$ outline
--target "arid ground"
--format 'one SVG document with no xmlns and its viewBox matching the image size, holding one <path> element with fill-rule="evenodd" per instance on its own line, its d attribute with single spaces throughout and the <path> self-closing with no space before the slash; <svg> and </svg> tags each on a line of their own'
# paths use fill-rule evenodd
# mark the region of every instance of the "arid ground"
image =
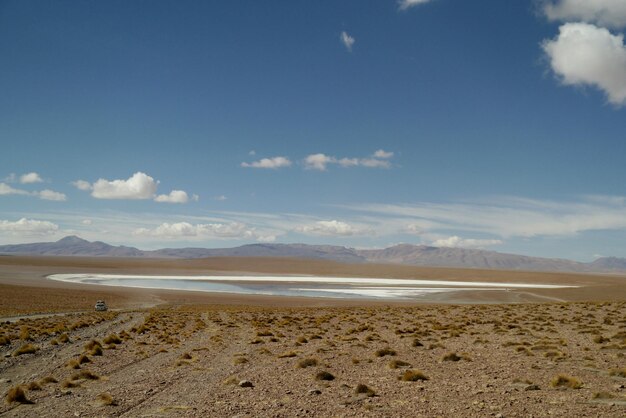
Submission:
<svg viewBox="0 0 626 418">
<path fill-rule="evenodd" d="M 440 416 L 444 417 L 487 416 L 577 416 L 622 417 L 626 415 L 626 277 L 424 268 L 382 265 L 353 265 L 286 259 L 238 259 L 178 260 L 0 257 L 0 392 L 4 396 L 0 416 L 201 416 L 324 416 Z M 579 288 L 451 293 L 427 303 L 395 303 L 366 301 L 242 296 L 102 287 L 54 282 L 44 278 L 46 274 L 76 272 L 146 274 L 197 274 L 241 272 L 494 281 L 575 285 Z M 103 313 L 92 312 L 96 299 L 105 299 L 113 310 Z"/>
</svg>

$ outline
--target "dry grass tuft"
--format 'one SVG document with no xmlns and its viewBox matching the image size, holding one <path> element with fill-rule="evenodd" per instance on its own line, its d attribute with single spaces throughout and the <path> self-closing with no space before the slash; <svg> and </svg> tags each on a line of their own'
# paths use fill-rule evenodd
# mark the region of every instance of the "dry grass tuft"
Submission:
<svg viewBox="0 0 626 418">
<path fill-rule="evenodd" d="M 371 397 L 375 396 L 375 391 L 366 385 L 364 384 L 358 384 L 356 388 L 355 389 L 355 393 L 358 395 L 364 395 L 367 397 Z"/>
<path fill-rule="evenodd" d="M 375 352 L 375 356 L 378 357 L 390 356 L 394 356 L 397 354 L 396 351 L 388 347 L 385 348 L 381 349 L 380 349 Z"/>
<path fill-rule="evenodd" d="M 42 390 L 42 387 L 40 383 L 35 381 L 33 381 L 26 386 L 27 389 L 33 391 L 37 391 Z"/>
<path fill-rule="evenodd" d="M 22 386 L 18 385 L 11 388 L 8 392 L 5 399 L 8 404 L 14 403 L 27 404 L 32 404 L 33 402 L 27 399 L 26 394 Z"/>
<path fill-rule="evenodd" d="M 330 373 L 326 371 L 321 371 L 316 374 L 315 378 L 318 380 L 331 381 L 335 379 L 335 376 Z"/>
<path fill-rule="evenodd" d="M 278 355 L 278 358 L 287 358 L 296 357 L 297 355 L 297 353 L 293 351 L 288 351 L 290 352 L 281 353 L 283 354 Z"/>
<path fill-rule="evenodd" d="M 410 364 L 407 362 L 400 360 L 392 360 L 388 363 L 388 367 L 391 369 L 396 369 L 402 367 L 410 367 Z"/>
<path fill-rule="evenodd" d="M 29 343 L 24 345 L 23 345 L 19 348 L 13 352 L 13 356 L 17 356 L 25 354 L 30 354 L 34 353 L 39 350 L 39 348 Z"/>
<path fill-rule="evenodd" d="M 68 380 L 64 380 L 61 384 L 61 387 L 64 388 L 75 388 L 80 387 L 80 384 L 69 379 Z"/>
<path fill-rule="evenodd" d="M 318 364 L 318 360 L 314 358 L 306 358 L 299 361 L 298 360 L 297 367 L 300 368 L 305 368 L 315 366 L 319 365 Z"/>
<path fill-rule="evenodd" d="M 559 374 L 553 378 L 551 382 L 551 386 L 557 388 L 565 388 L 578 389 L 582 387 L 582 382 L 578 379 L 574 377 L 567 375 L 563 374 Z"/>
<path fill-rule="evenodd" d="M 40 380 L 40 383 L 43 385 L 51 383 L 58 383 L 58 380 L 52 376 L 47 376 Z"/>
<path fill-rule="evenodd" d="M 453 352 L 447 354 L 442 357 L 442 361 L 454 361 L 454 362 L 458 361 L 462 359 L 462 357 Z"/>
<path fill-rule="evenodd" d="M 115 406 L 119 404 L 117 402 L 109 393 L 105 392 L 98 395 L 97 399 L 100 404 L 104 406 Z"/>
<path fill-rule="evenodd" d="M 626 368 L 621 368 L 623 369 L 611 369 L 609 373 L 611 375 L 609 376 L 614 376 L 619 377 L 626 378 Z"/>
<path fill-rule="evenodd" d="M 399 380 L 411 382 L 429 380 L 429 377 L 427 376 L 422 372 L 418 370 L 412 369 L 414 370 L 408 370 L 403 373 L 399 378 Z"/>
</svg>

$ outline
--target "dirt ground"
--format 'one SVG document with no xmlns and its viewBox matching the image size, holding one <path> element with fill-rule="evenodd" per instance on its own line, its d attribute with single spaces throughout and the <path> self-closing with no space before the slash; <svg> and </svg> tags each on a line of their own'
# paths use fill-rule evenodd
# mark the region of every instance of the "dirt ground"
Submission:
<svg viewBox="0 0 626 418">
<path fill-rule="evenodd" d="M 588 301 L 539 303 L 477 303 L 455 304 L 378 304 L 353 301 L 342 307 L 331 301 L 284 298 L 227 297 L 186 292 L 150 292 L 111 288 L 104 292 L 87 285 L 73 285 L 41 279 L 45 274 L 113 270 L 111 261 L 7 260 L 0 256 L 0 300 L 4 316 L 48 312 L 66 312 L 61 315 L 28 318 L 0 324 L 0 416 L 32 417 L 37 416 L 199 416 L 253 417 L 332 416 L 517 417 L 570 416 L 624 417 L 626 413 L 626 309 L 623 278 L 614 277 L 432 269 L 396 269 L 382 276 L 383 267 L 376 266 L 368 276 L 388 277 L 417 277 L 520 281 L 537 281 L 584 284 Z M 246 263 L 218 265 L 213 259 L 202 267 L 181 263 L 174 266 L 128 262 L 121 271 L 186 271 L 256 271 Z M 313 267 L 292 262 L 288 267 L 275 261 L 260 263 L 257 272 L 329 270 L 332 275 L 360 274 L 357 267 L 338 272 L 324 263 Z M 583 290 L 532 294 L 529 299 L 585 300 Z M 103 313 L 89 312 L 95 298 L 107 298 L 117 310 Z M 484 295 L 477 294 L 474 302 L 484 302 Z"/>
</svg>

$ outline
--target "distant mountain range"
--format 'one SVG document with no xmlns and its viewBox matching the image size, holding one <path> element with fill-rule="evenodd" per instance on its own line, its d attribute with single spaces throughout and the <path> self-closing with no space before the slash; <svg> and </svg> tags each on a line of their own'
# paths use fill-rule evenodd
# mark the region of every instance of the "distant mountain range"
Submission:
<svg viewBox="0 0 626 418">
<path fill-rule="evenodd" d="M 347 263 L 386 263 L 419 266 L 538 271 L 573 272 L 626 273 L 626 258 L 604 257 L 589 263 L 584 263 L 563 259 L 553 259 L 501 253 L 495 251 L 402 244 L 383 249 L 367 250 L 359 250 L 341 246 L 296 244 L 253 244 L 230 248 L 213 249 L 201 248 L 170 248 L 148 251 L 126 246 L 113 246 L 100 241 L 90 242 L 75 236 L 69 236 L 54 242 L 8 245 L 0 246 L 0 254 L 60 256 L 140 257 L 163 258 L 249 257 L 287 257 L 307 259 L 321 259 Z"/>
</svg>

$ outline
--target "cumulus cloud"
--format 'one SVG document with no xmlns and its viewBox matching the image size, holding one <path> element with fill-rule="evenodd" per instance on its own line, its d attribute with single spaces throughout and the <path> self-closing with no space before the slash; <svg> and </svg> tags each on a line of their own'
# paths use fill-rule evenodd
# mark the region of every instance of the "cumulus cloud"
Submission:
<svg viewBox="0 0 626 418">
<path fill-rule="evenodd" d="M 363 158 L 348 157 L 338 158 L 321 153 L 311 154 L 304 159 L 304 169 L 313 170 L 325 171 L 330 164 L 335 164 L 345 168 L 360 166 L 370 168 L 390 168 L 391 166 L 389 159 L 393 157 L 393 152 L 387 152 L 383 150 L 377 150 L 371 157 Z"/>
<path fill-rule="evenodd" d="M 125 180 L 113 180 L 111 181 L 101 178 L 91 185 L 92 197 L 100 199 L 151 199 L 156 193 L 158 182 L 146 174 L 141 172 L 137 172 L 129 178 Z"/>
<path fill-rule="evenodd" d="M 286 157 L 280 156 L 269 158 L 264 158 L 260 160 L 249 163 L 243 161 L 241 164 L 242 167 L 249 168 L 275 169 L 292 166 L 292 162 Z"/>
<path fill-rule="evenodd" d="M 274 240 L 276 236 L 259 234 L 255 229 L 239 222 L 221 223 L 192 224 L 188 222 L 179 222 L 175 223 L 164 223 L 152 229 L 146 228 L 139 228 L 134 231 L 134 235 L 139 236 L 146 236 L 167 239 L 194 238 L 211 238 L 234 239 L 254 239 L 260 241 L 269 242 Z"/>
<path fill-rule="evenodd" d="M 66 195 L 62 193 L 47 189 L 44 190 L 33 193 L 40 197 L 39 198 L 43 200 L 60 201 L 66 201 Z"/>
<path fill-rule="evenodd" d="M 612 35 L 607 29 L 584 23 L 566 23 L 559 28 L 559 33 L 557 37 L 543 42 L 542 47 L 548 58 L 552 69 L 559 78 L 563 84 L 577 86 L 593 86 L 603 91 L 611 104 L 622 105 L 626 104 L 626 48 L 623 35 Z"/>
<path fill-rule="evenodd" d="M 335 220 L 328 221 L 319 221 L 309 225 L 300 226 L 295 229 L 298 232 L 309 235 L 322 236 L 347 236 L 356 235 L 363 232 L 363 231 L 347 223 Z"/>
<path fill-rule="evenodd" d="M 22 218 L 14 222 L 6 220 L 0 220 L 0 233 L 15 236 L 36 236 L 51 235 L 57 232 L 59 229 L 58 225 L 48 221 L 41 221 L 32 219 Z"/>
<path fill-rule="evenodd" d="M 435 247 L 443 247 L 466 248 L 485 248 L 485 247 L 503 244 L 503 240 L 493 239 L 465 239 L 455 235 L 445 238 L 441 238 L 433 241 L 431 245 Z"/>
<path fill-rule="evenodd" d="M 352 47 L 355 42 L 355 38 L 351 36 L 346 32 L 342 31 L 340 35 L 340 40 L 345 47 L 350 53 L 352 51 Z"/>
<path fill-rule="evenodd" d="M 43 180 L 38 173 L 34 172 L 29 172 L 31 173 L 27 173 L 20 176 L 19 180 L 21 184 L 41 183 Z"/>
<path fill-rule="evenodd" d="M 186 203 L 190 200 L 189 196 L 185 191 L 179 190 L 173 190 L 168 194 L 163 194 L 157 195 L 156 193 L 159 182 L 155 180 L 150 176 L 142 172 L 137 172 L 127 179 L 109 180 L 101 178 L 92 184 L 84 180 L 77 180 L 71 183 L 78 189 L 84 191 L 91 191 L 91 196 L 98 199 L 117 199 L 140 200 L 153 199 L 157 202 L 172 203 Z M 195 194 L 191 196 L 191 200 L 195 201 L 199 200 L 199 196 Z"/>
<path fill-rule="evenodd" d="M 580 21 L 597 24 L 601 26 L 619 28 L 626 26 L 626 1 L 622 0 L 558 0 L 555 2 L 551 1 L 544 4 L 543 11 L 549 20 L 570 21 Z"/>
<path fill-rule="evenodd" d="M 156 202 L 175 203 L 186 203 L 190 200 L 186 192 L 181 190 L 172 190 L 169 195 L 162 194 L 155 197 L 154 199 Z"/>
<path fill-rule="evenodd" d="M 413 7 L 430 2 L 432 0 L 399 0 L 398 2 L 398 6 L 400 10 L 406 10 Z"/>
</svg>

